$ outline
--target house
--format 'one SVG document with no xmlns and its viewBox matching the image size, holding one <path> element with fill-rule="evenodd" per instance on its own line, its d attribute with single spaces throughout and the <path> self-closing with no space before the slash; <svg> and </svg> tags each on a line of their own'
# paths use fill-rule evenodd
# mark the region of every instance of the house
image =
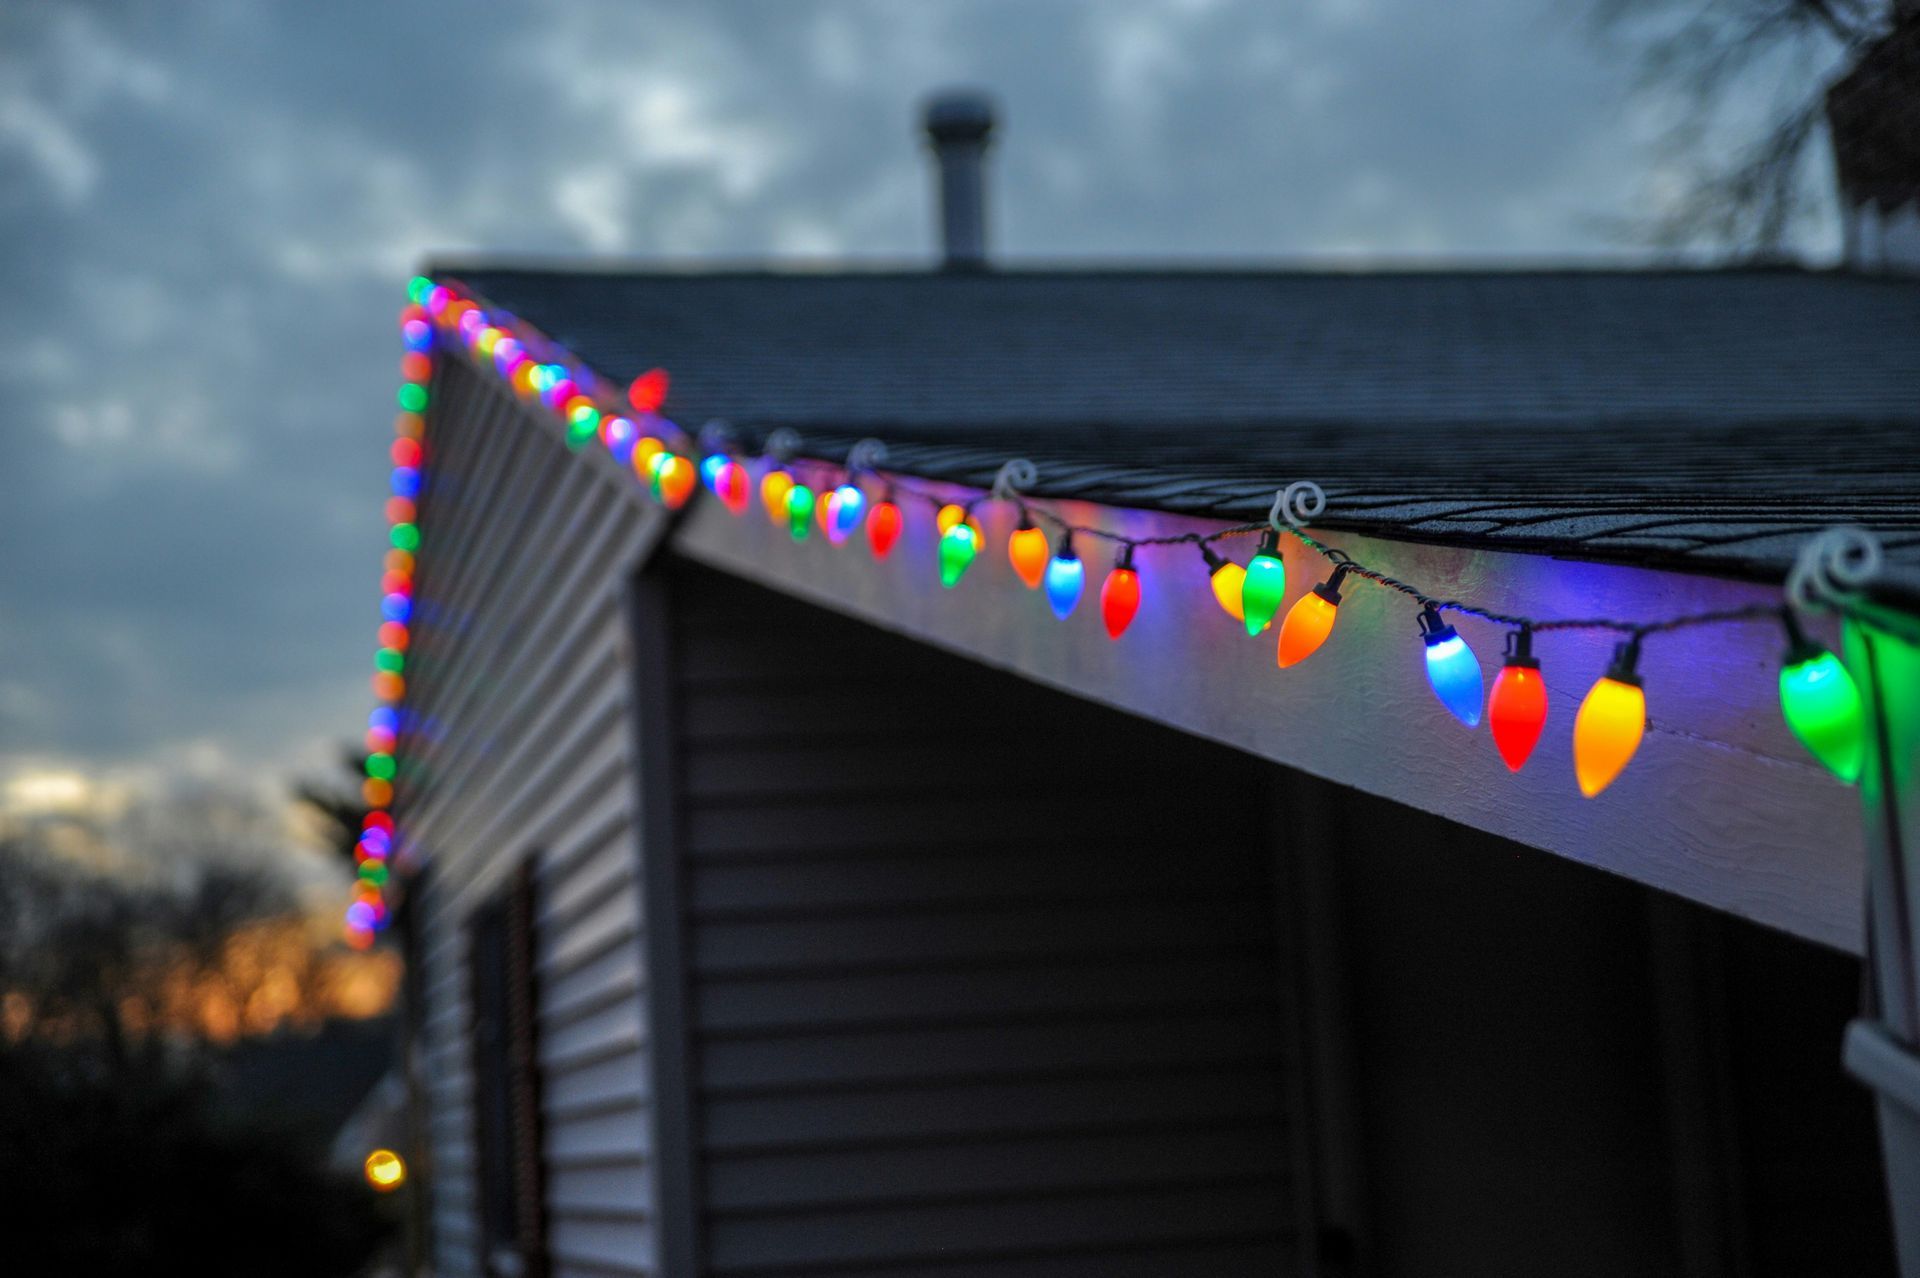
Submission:
<svg viewBox="0 0 1920 1278">
<path fill-rule="evenodd" d="M 1906 871 L 1919 840 L 1920 504 L 1915 495 L 1920 282 L 1846 270 L 1324 272 L 985 268 L 977 204 L 978 111 L 944 109 L 949 270 L 693 272 L 437 261 L 413 287 L 371 761 L 361 936 L 395 910 L 410 955 L 411 1077 L 423 1136 L 410 1158 L 435 1275 L 812 1275 L 1867 1274 L 1895 1272 L 1888 1188 L 1912 1230 L 1914 962 Z M 1782 719 L 1782 668 L 1835 692 L 1820 723 Z"/>
</svg>

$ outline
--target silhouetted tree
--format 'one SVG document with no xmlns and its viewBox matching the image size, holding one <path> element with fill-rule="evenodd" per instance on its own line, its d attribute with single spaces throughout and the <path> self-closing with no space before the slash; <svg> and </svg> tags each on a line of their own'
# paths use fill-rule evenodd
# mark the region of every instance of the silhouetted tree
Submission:
<svg viewBox="0 0 1920 1278">
<path fill-rule="evenodd" d="M 1812 211 L 1808 165 L 1822 121 L 1822 95 L 1830 74 L 1892 25 L 1895 0 L 1595 0 L 1594 16 L 1604 37 L 1621 40 L 1633 52 L 1643 87 L 1676 96 L 1680 109 L 1663 137 L 1664 149 L 1685 175 L 1681 189 L 1636 229 L 1661 245 L 1718 247 L 1749 259 L 1780 256 L 1790 235 Z M 1729 143 L 1728 128 L 1747 134 L 1745 140 Z"/>
</svg>

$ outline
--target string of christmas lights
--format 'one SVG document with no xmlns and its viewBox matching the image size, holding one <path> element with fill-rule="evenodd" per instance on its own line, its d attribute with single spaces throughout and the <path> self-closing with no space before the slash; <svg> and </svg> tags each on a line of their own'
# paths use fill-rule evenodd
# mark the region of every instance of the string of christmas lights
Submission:
<svg viewBox="0 0 1920 1278">
<path fill-rule="evenodd" d="M 477 368 L 490 368 L 523 402 L 540 404 L 559 420 L 574 451 L 597 441 L 668 509 L 679 510 L 704 486 L 737 518 L 758 499 L 769 521 L 797 542 L 819 533 L 834 547 L 863 539 L 874 560 L 886 560 L 899 542 L 909 501 L 930 510 L 939 538 L 935 565 L 943 587 L 957 586 L 986 545 L 976 509 L 989 502 L 1009 503 L 1018 520 L 1005 549 L 1022 585 L 1043 593 L 1055 617 L 1067 619 L 1086 595 L 1088 566 L 1079 551 L 1095 541 L 1111 547 L 1112 558 L 1097 595 L 1104 630 L 1116 642 L 1127 632 L 1148 597 L 1135 557 L 1140 548 L 1191 545 L 1221 610 L 1256 638 L 1279 622 L 1275 665 L 1286 670 L 1309 660 L 1334 634 L 1344 590 L 1357 581 L 1404 596 L 1413 604 L 1428 682 L 1441 705 L 1469 730 L 1486 718 L 1499 757 L 1516 773 L 1528 762 L 1544 728 L 1550 705 L 1533 637 L 1551 631 L 1608 631 L 1620 635 L 1613 658 L 1576 710 L 1572 764 L 1579 791 L 1590 799 L 1604 791 L 1631 761 L 1646 731 L 1646 696 L 1637 665 L 1649 637 L 1705 626 L 1769 621 L 1782 627 L 1785 646 L 1778 686 L 1783 718 L 1810 753 L 1842 782 L 1857 782 L 1865 757 L 1865 719 L 1859 686 L 1836 654 L 1806 636 L 1794 609 L 1833 605 L 1834 589 L 1808 592 L 1797 579 L 1783 605 L 1761 604 L 1640 621 L 1605 618 L 1540 619 L 1493 611 L 1423 590 L 1364 564 L 1303 528 L 1326 506 L 1319 486 L 1301 480 L 1278 492 L 1268 520 L 1212 530 L 1139 538 L 1072 521 L 1026 491 L 1036 480 L 1031 462 L 1009 461 L 992 487 L 962 502 L 882 468 L 884 444 L 862 440 L 843 463 L 799 455 L 800 439 L 789 429 L 774 430 L 753 451 L 742 447 L 721 422 L 692 435 L 663 414 L 672 383 L 665 370 L 651 369 L 631 381 L 622 406 L 600 379 L 535 331 L 428 278 L 415 277 L 400 321 L 405 347 L 388 511 L 390 527 L 366 769 L 367 820 L 357 855 L 361 872 L 347 920 L 348 940 L 364 946 L 387 921 L 381 892 L 395 835 L 391 815 L 411 610 L 425 421 L 434 357 L 441 346 L 464 349 Z M 1842 542 L 1811 547 L 1829 586 L 1861 586 L 1877 564 L 1874 542 Z M 1489 693 L 1478 657 L 1446 617 L 1469 616 L 1507 629 L 1504 658 Z M 1288 586 L 1281 539 L 1289 537 L 1327 561 L 1330 571 L 1281 614 Z M 1254 535 L 1260 539 L 1245 565 L 1222 553 L 1221 545 Z"/>
</svg>

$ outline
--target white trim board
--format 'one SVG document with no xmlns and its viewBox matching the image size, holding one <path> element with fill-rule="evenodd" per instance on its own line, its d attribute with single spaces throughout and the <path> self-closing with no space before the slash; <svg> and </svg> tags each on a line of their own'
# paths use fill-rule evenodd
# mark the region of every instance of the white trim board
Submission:
<svg viewBox="0 0 1920 1278">
<path fill-rule="evenodd" d="M 1357 581 L 1348 584 L 1334 635 L 1310 661 L 1284 672 L 1274 662 L 1274 631 L 1253 640 L 1215 605 L 1194 547 L 1145 547 L 1138 554 L 1144 601 L 1133 627 L 1116 643 L 1104 635 L 1096 597 L 1111 551 L 1096 541 L 1078 547 L 1088 566 L 1086 598 L 1066 623 L 1016 579 L 1003 553 L 1011 515 L 991 502 L 980 510 L 988 547 L 953 591 L 939 586 L 932 524 L 924 508 L 910 508 L 901 542 L 882 564 L 859 541 L 835 549 L 818 533 L 797 545 L 755 505 L 741 518 L 703 497 L 672 536 L 676 549 L 709 565 L 1004 669 L 1331 780 L 1597 867 L 1855 954 L 1862 950 L 1863 829 L 1856 793 L 1832 779 L 1790 736 L 1777 708 L 1780 627 L 1765 622 L 1723 625 L 1649 638 L 1643 661 L 1651 727 L 1637 757 L 1610 789 L 1592 801 L 1579 796 L 1570 760 L 1572 722 L 1581 697 L 1606 667 L 1613 638 L 1585 632 L 1547 633 L 1536 640 L 1553 704 L 1544 737 L 1522 774 L 1509 774 L 1483 726 L 1471 733 L 1442 710 L 1427 685 L 1411 601 Z M 1327 533 L 1327 538 L 1368 564 L 1437 594 L 1532 617 L 1601 615 L 1644 619 L 1779 599 L 1778 589 L 1702 576 Z M 1147 536 L 1218 526 L 1171 515 L 1057 502 L 1067 519 Z M 1292 541 L 1287 544 L 1288 603 L 1327 574 L 1326 562 Z M 1491 683 L 1500 663 L 1502 629 L 1468 620 L 1458 622 Z M 1141 759 L 1138 773 L 1114 784 L 1153 785 L 1153 760 Z M 1232 801 L 1230 796 L 1168 794 L 1168 803 Z M 902 732 L 936 730 L 903 715 Z"/>
</svg>

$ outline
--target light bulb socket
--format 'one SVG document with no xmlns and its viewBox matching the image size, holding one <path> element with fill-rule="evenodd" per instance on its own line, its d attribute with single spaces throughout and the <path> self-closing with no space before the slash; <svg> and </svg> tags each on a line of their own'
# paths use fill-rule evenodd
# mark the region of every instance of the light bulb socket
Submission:
<svg viewBox="0 0 1920 1278">
<path fill-rule="evenodd" d="M 1790 667 L 1817 659 L 1829 652 L 1824 646 L 1809 638 L 1801 628 L 1791 609 L 1783 608 L 1781 612 L 1782 623 L 1787 636 L 1788 646 L 1782 663 Z"/>
<path fill-rule="evenodd" d="M 1216 573 L 1228 562 L 1225 558 L 1213 550 L 1207 542 L 1199 542 L 1198 548 L 1206 565 L 1209 575 Z"/>
<path fill-rule="evenodd" d="M 1116 559 L 1115 570 L 1133 571 L 1135 546 L 1132 542 L 1124 543 Z"/>
<path fill-rule="evenodd" d="M 1457 636 L 1457 631 L 1445 622 L 1438 610 L 1433 604 L 1423 605 L 1419 620 L 1420 632 L 1425 643 L 1430 648 Z"/>
<path fill-rule="evenodd" d="M 1612 662 L 1605 677 L 1614 681 L 1636 687 L 1641 686 L 1642 680 L 1637 670 L 1641 649 L 1641 636 L 1636 634 L 1616 645 Z"/>
<path fill-rule="evenodd" d="M 1530 627 L 1523 626 L 1508 633 L 1505 643 L 1505 666 L 1538 670 L 1540 663 L 1532 653 L 1532 631 Z"/>
<path fill-rule="evenodd" d="M 1312 592 L 1330 605 L 1337 607 L 1342 601 L 1340 587 L 1349 569 L 1348 565 L 1338 565 L 1327 580 L 1313 587 Z"/>
<path fill-rule="evenodd" d="M 1277 558 L 1280 556 L 1280 543 L 1278 530 L 1270 527 L 1263 533 L 1256 554 Z"/>
<path fill-rule="evenodd" d="M 1078 556 L 1074 549 L 1071 529 L 1063 528 L 1056 545 L 1055 558 L 1065 560 L 1077 560 Z"/>
<path fill-rule="evenodd" d="M 1035 527 L 1027 507 L 1022 503 L 1019 508 L 1019 521 L 1016 528 L 1016 533 L 1033 530 Z"/>
</svg>

